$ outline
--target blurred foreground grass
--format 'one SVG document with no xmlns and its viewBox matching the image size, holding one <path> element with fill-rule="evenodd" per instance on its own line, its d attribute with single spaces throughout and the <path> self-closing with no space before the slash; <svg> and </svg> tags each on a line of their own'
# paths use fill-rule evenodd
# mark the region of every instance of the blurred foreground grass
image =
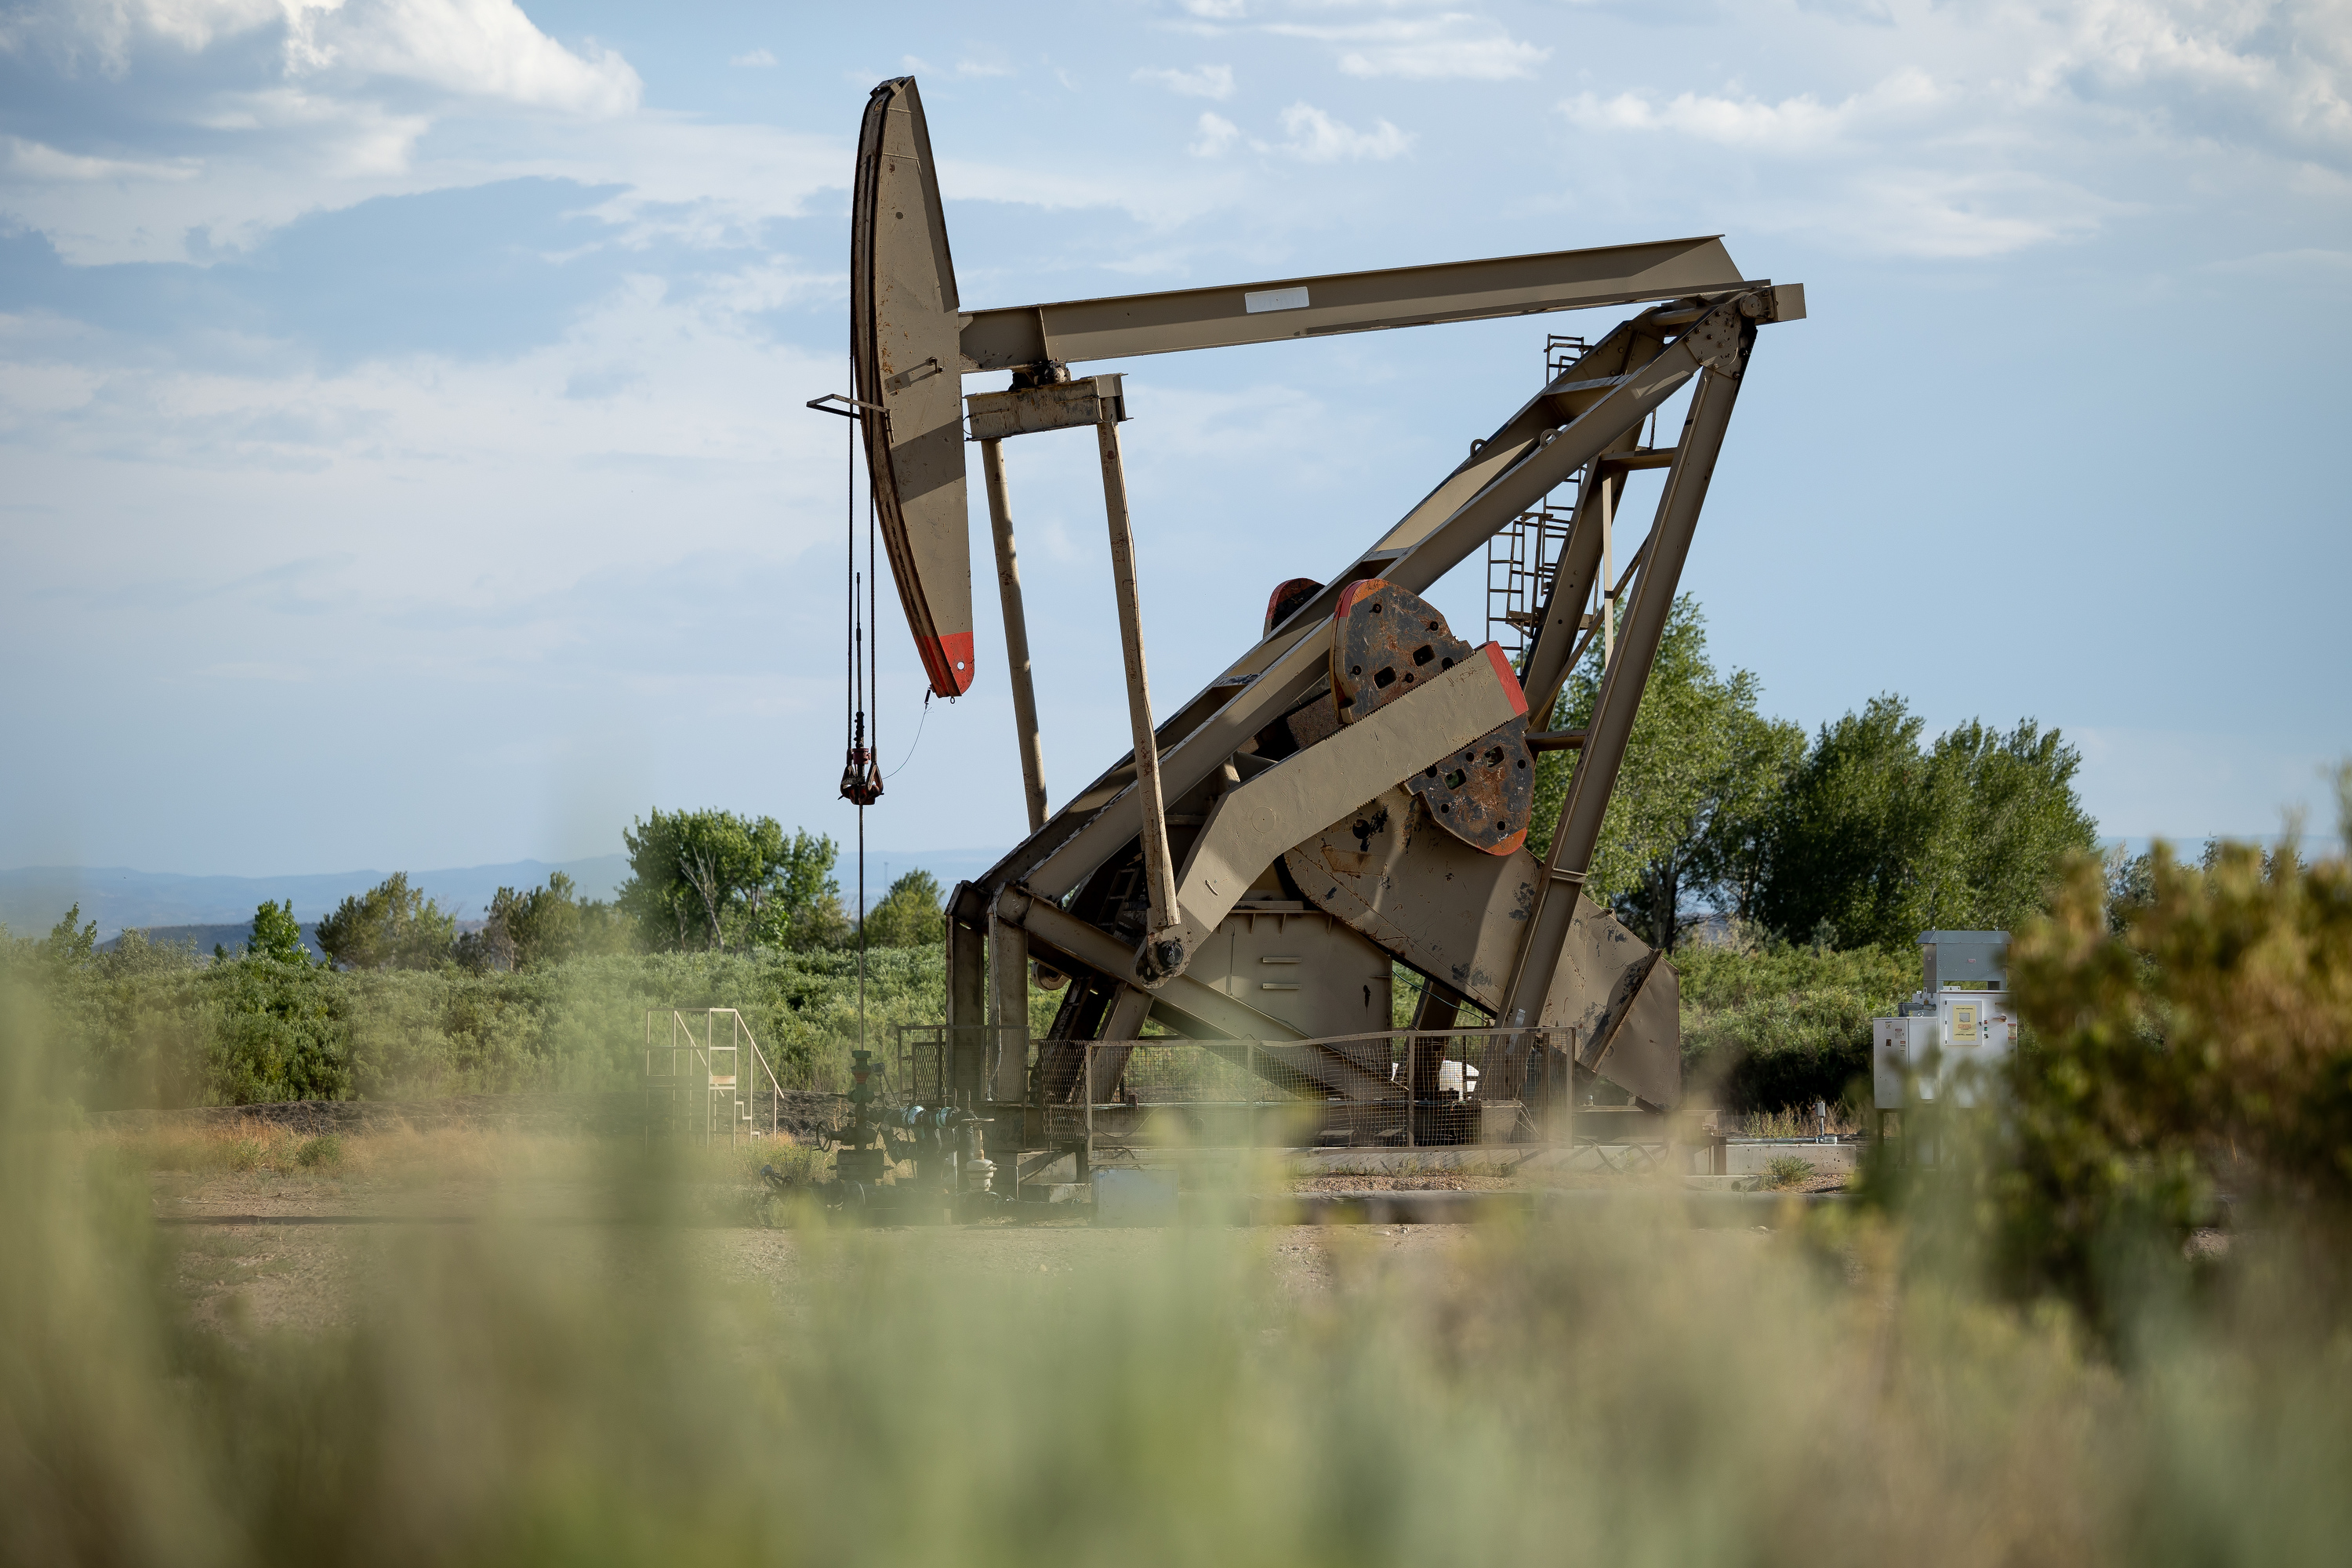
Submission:
<svg viewBox="0 0 2352 1568">
<path fill-rule="evenodd" d="M 115 1138 L 72 1130 L 73 1036 L 17 981 L 0 977 L 0 1559 L 12 1563 L 1418 1563 L 1565 1558 L 1615 1563 L 2292 1563 L 2342 1561 L 2352 1523 L 2352 864 L 2231 851 L 2196 869 L 2155 855 L 2147 893 L 2113 908 L 2086 861 L 2012 952 L 2019 1005 L 2036 1034 L 1990 1116 L 1905 1115 L 1905 1142 L 1938 1157 L 1868 1172 L 1864 1197 L 1769 1232 L 1687 1229 L 1631 1201 L 1533 1226 L 1413 1232 L 717 1229 L 685 1224 L 709 1186 L 748 1184 L 747 1154 L 474 1138 L 489 1190 L 551 1181 L 603 1189 L 623 1225 L 517 1223 L 376 1227 L 303 1245 L 152 1220 L 158 1174 L 301 1184 L 415 1180 L 459 1160 L 459 1143 Z"/>
<path fill-rule="evenodd" d="M 275 1143 L 242 1171 L 200 1140 L 44 1131 L 13 1095 L 0 1184 L 0 1558 L 21 1563 L 1424 1563 L 1529 1556 L 1625 1563 L 2332 1562 L 2352 1525 L 2352 1371 L 2322 1239 L 2288 1227 L 2239 1237 L 2193 1296 L 2151 1293 L 2122 1357 L 2084 1340 L 2062 1308 L 2014 1309 L 1917 1257 L 1928 1231 L 1851 1209 L 1775 1233 L 1657 1226 L 1636 1205 L 1545 1226 L 1327 1231 L 713 1230 L 679 1225 L 691 1189 L 749 1175 L 750 1153 L 467 1134 L 348 1139 L 336 1174 Z M 149 1218 L 152 1171 L 308 1184 L 447 1173 L 499 1189 L 543 1179 L 601 1185 L 638 1224 L 432 1226 L 269 1232 L 158 1226 Z M 1276 1255 L 1313 1248 L 1328 1267 L 1304 1280 Z M 335 1288 L 289 1290 L 325 1256 Z"/>
</svg>

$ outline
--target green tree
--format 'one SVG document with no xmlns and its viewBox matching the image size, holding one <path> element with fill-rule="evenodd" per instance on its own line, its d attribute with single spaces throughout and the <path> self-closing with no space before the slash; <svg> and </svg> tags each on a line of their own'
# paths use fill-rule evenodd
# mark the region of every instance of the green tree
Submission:
<svg viewBox="0 0 2352 1568">
<path fill-rule="evenodd" d="M 456 931 L 456 918 L 409 884 L 405 873 L 401 871 L 362 895 L 347 897 L 318 927 L 317 942 L 333 963 L 341 967 L 363 970 L 429 968 L 453 956 Z"/>
<path fill-rule="evenodd" d="M 614 905 L 603 900 L 578 899 L 575 883 L 565 872 L 552 872 L 546 885 L 520 893 L 502 886 L 494 896 L 484 929 L 459 939 L 460 957 L 469 967 L 532 970 L 557 963 L 577 955 L 625 951 L 631 935 Z"/>
<path fill-rule="evenodd" d="M 143 929 L 125 928 L 114 941 L 111 950 L 97 954 L 95 967 L 110 979 L 122 979 L 152 974 L 179 973 L 194 968 L 195 956 L 193 942 L 153 942 Z"/>
<path fill-rule="evenodd" d="M 868 947 L 920 947 L 937 945 L 944 940 L 943 889 L 931 873 L 917 868 L 894 879 L 886 896 L 875 904 L 864 923 Z"/>
<path fill-rule="evenodd" d="M 232 1104 L 343 1097 L 349 1090 L 349 1042 L 352 999 L 345 982 L 322 965 L 311 965 L 299 950 L 295 962 L 281 962 L 277 954 L 251 949 L 246 956 L 215 966 L 206 973 L 203 1028 L 206 1099 Z"/>
<path fill-rule="evenodd" d="M 1586 888 L 1655 946 L 1672 949 L 1703 901 L 1727 902 L 1745 913 L 1759 880 L 1765 827 L 1781 784 L 1803 752 L 1802 731 L 1795 724 L 1766 719 L 1758 710 L 1759 680 L 1749 670 L 1717 673 L 1707 656 L 1704 616 L 1688 595 L 1675 603 L 1628 741 Z M 1530 836 L 1530 849 L 1544 854 L 1576 765 L 1577 752 L 1547 754 L 1539 765 Z M 1596 707 L 1603 673 L 1597 647 L 1571 675 L 1552 716 L 1554 728 L 1588 728 Z"/>
<path fill-rule="evenodd" d="M 247 952 L 251 955 L 274 962 L 307 965 L 310 961 L 309 952 L 302 939 L 299 922 L 294 918 L 289 899 L 282 903 L 264 901 L 257 907 Z"/>
<path fill-rule="evenodd" d="M 2072 785 L 2080 758 L 2054 729 L 2046 732 L 2028 720 L 2005 735 L 1971 721 L 1922 748 L 1923 721 L 1897 696 L 1884 695 L 1823 728 L 1781 795 L 1768 833 L 1754 907 L 1762 923 L 1795 940 L 1821 933 L 1839 946 L 1907 946 L 1926 929 L 2012 929 L 2039 910 L 2064 857 L 2094 847 L 2096 826 L 2082 809 Z"/>
<path fill-rule="evenodd" d="M 2051 891 L 2069 857 L 2092 854 L 2098 836 L 2095 823 L 2083 809 L 2072 784 L 2081 761 L 2054 728 L 2046 731 L 2029 720 L 2005 734 L 1972 721 L 1942 736 L 1934 749 L 1933 763 L 1959 779 L 1956 813 L 1948 831 L 1957 839 L 1958 886 L 1938 899 L 1934 925 L 1958 929 L 2014 929 L 2045 908 Z"/>
<path fill-rule="evenodd" d="M 80 911 L 78 900 L 43 940 L 34 944 L 33 952 L 37 959 L 57 966 L 77 966 L 90 962 L 96 942 L 96 921 L 79 925 Z"/>
<path fill-rule="evenodd" d="M 810 946 L 836 934 L 840 924 L 838 888 L 831 874 L 837 850 L 830 838 L 798 831 L 789 837 L 771 817 L 750 818 L 721 810 L 663 812 L 657 808 L 624 833 L 633 875 L 619 893 L 618 907 L 636 923 L 646 946 L 667 952 L 759 945 Z"/>
</svg>

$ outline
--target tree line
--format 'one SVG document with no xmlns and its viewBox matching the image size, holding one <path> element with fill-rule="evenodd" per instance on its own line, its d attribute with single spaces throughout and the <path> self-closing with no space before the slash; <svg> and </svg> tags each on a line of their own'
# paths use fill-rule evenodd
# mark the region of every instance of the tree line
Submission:
<svg viewBox="0 0 2352 1568">
<path fill-rule="evenodd" d="M 2041 909 L 2069 852 L 2094 850 L 2097 831 L 2073 788 L 2080 755 L 2058 733 L 2026 719 L 2006 732 L 1972 720 L 1928 742 L 1924 721 L 1898 695 L 1880 695 L 1807 737 L 1801 726 L 1760 713 L 1759 679 L 1745 668 L 1719 673 L 1707 655 L 1704 616 L 1688 595 L 1675 602 L 1628 743 L 1586 889 L 1652 944 L 1670 950 L 1708 915 L 1726 916 L 1764 937 L 1839 949 L 1909 947 L 1923 929 L 2014 929 Z M 1529 847 L 1542 855 L 1578 762 L 1577 752 L 1554 752 L 1540 759 Z M 1587 728 L 1596 707 L 1603 671 L 1597 648 L 1573 671 L 1550 720 L 1556 729 Z"/>
<path fill-rule="evenodd" d="M 859 921 L 845 908 L 835 872 L 838 848 L 829 837 L 785 831 L 775 819 L 718 810 L 655 810 L 623 832 L 632 874 L 612 900 L 582 896 L 574 879 L 559 870 L 539 888 L 498 889 L 480 929 L 460 931 L 457 917 L 397 873 L 363 894 L 350 896 L 318 925 L 315 941 L 334 966 L 354 970 L 421 969 L 449 963 L 470 970 L 530 970 L 579 957 L 626 952 L 719 952 L 767 948 L 808 952 L 853 947 L 900 948 L 936 945 L 942 938 L 942 891 L 935 877 L 919 868 L 904 873 Z M 257 913 L 250 952 L 300 962 L 304 952 L 289 905 L 264 905 Z"/>
</svg>

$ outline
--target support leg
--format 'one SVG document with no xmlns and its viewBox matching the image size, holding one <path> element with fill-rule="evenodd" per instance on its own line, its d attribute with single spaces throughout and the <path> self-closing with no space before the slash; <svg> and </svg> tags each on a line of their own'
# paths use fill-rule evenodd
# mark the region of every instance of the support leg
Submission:
<svg viewBox="0 0 2352 1568">
<path fill-rule="evenodd" d="M 1030 832 L 1042 828 L 1046 817 L 1046 793 L 1043 775 L 1042 743 L 1032 677 L 1032 668 L 1012 521 L 1010 517 L 1001 440 L 983 440 L 980 446 L 995 549 L 1011 685 Z"/>
<path fill-rule="evenodd" d="M 952 1104 L 968 1109 L 975 1108 L 982 1096 L 986 1029 L 971 1027 L 987 1023 L 985 928 L 955 919 L 954 907 L 961 899 L 951 900 L 950 916 L 945 924 L 947 982 L 948 1059 L 945 1075 Z"/>
<path fill-rule="evenodd" d="M 1024 929 L 992 917 L 990 969 L 999 1043 L 991 1097 L 998 1104 L 1010 1104 L 1025 1100 L 1028 1033 L 1028 936 Z M 1017 1142 L 1017 1135 L 1010 1129 L 1000 1129 L 999 1137 Z"/>
<path fill-rule="evenodd" d="M 1662 634 L 1739 386 L 1738 374 L 1702 373 L 1687 416 L 1677 458 L 1654 521 L 1647 561 L 1636 580 L 1622 643 L 1606 668 L 1591 731 L 1563 803 L 1533 913 L 1522 935 L 1500 1022 L 1510 1026 L 1538 1024 L 1569 931 L 1582 902 L 1582 889 L 1634 717 Z M 1516 1072 L 1500 1086 L 1507 1096 L 1517 1097 Z"/>
<path fill-rule="evenodd" d="M 1167 836 L 1158 752 L 1151 716 L 1139 614 L 1139 595 L 1118 425 L 1108 421 L 1097 426 L 1134 748 L 1134 759 L 1151 931 L 1154 938 L 1175 923 L 1178 919 L 1174 868 Z"/>
</svg>

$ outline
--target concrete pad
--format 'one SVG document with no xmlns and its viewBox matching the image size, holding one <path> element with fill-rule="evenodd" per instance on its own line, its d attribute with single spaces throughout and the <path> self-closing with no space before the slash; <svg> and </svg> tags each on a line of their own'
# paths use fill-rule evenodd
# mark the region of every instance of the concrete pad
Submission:
<svg viewBox="0 0 2352 1568">
<path fill-rule="evenodd" d="M 1462 1224 L 1609 1214 L 1698 1228 L 1771 1228 L 1794 1223 L 1811 1209 L 1847 1201 L 1842 1194 L 1790 1194 L 1742 1191 L 1616 1192 L 1583 1189 L 1518 1192 L 1380 1191 L 1262 1195 L 1249 1202 L 1247 1219 L 1195 1212 L 1196 1222 L 1256 1225 L 1401 1225 Z"/>
<path fill-rule="evenodd" d="M 1864 1145 L 1859 1142 L 1822 1143 L 1804 1140 L 1732 1140 L 1724 1144 L 1725 1174 L 1755 1174 L 1766 1173 L 1774 1160 L 1792 1155 L 1806 1162 L 1822 1174 L 1845 1173 L 1858 1168 Z"/>
<path fill-rule="evenodd" d="M 1351 1175 L 1402 1176 L 1444 1174 L 1530 1177 L 1545 1173 L 1645 1173 L 1663 1167 L 1670 1153 L 1668 1144 L 1492 1144 L 1410 1149 L 1360 1148 L 1295 1151 L 1288 1161 L 1295 1174 L 1301 1177 Z"/>
<path fill-rule="evenodd" d="M 1295 1173 L 1303 1177 L 1343 1175 L 1407 1176 L 1431 1174 L 1503 1175 L 1540 1168 L 1545 1157 L 1556 1157 L 1564 1152 L 1542 1145 L 1474 1145 L 1413 1149 L 1368 1148 L 1312 1149 L 1292 1152 L 1288 1161 Z"/>
<path fill-rule="evenodd" d="M 1176 1224 L 1179 1217 L 1178 1184 L 1174 1172 L 1154 1170 L 1103 1169 L 1091 1173 L 1096 1225 L 1108 1226 L 1165 1226 Z"/>
</svg>

